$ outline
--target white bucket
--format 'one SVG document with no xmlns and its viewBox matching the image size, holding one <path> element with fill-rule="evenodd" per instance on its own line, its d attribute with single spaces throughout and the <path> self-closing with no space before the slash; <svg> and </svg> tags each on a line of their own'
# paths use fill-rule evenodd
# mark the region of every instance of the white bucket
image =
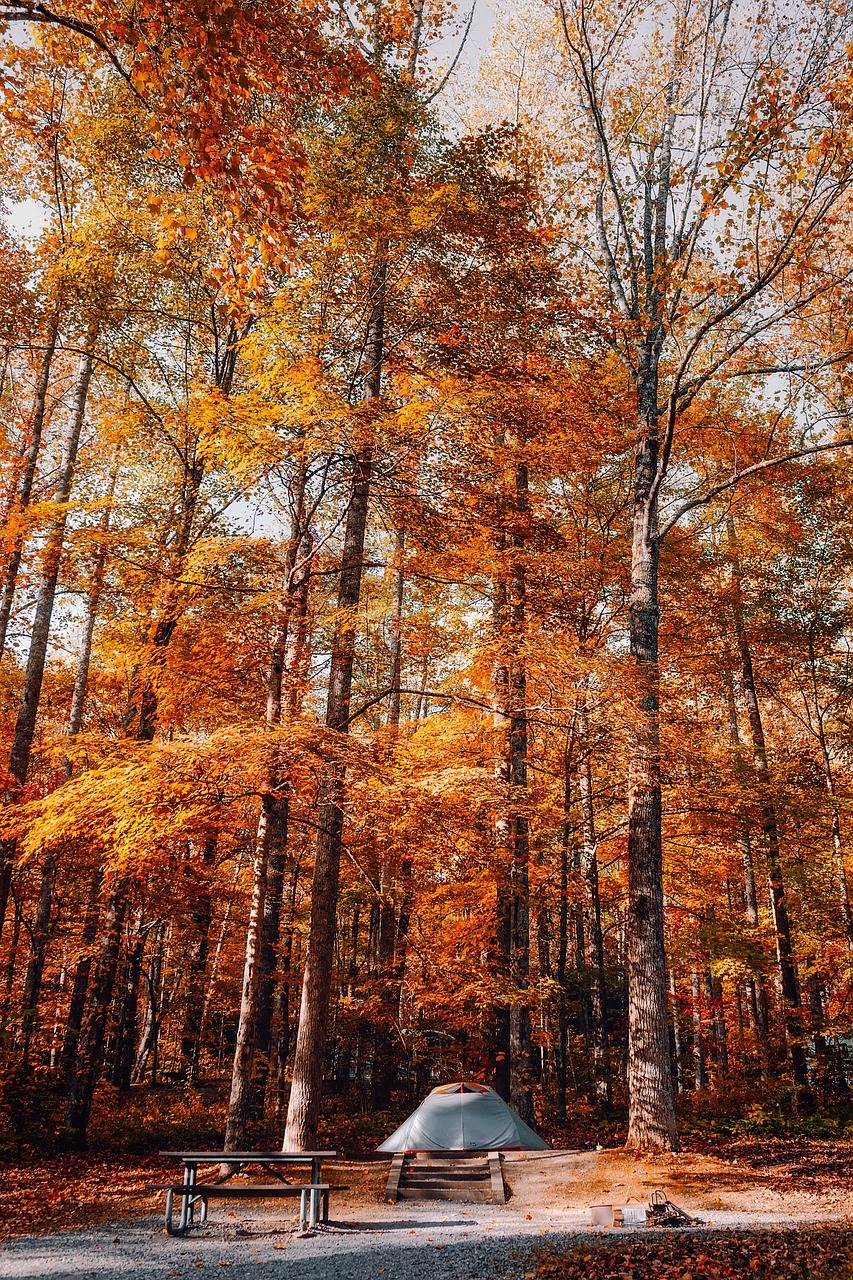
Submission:
<svg viewBox="0 0 853 1280">
<path fill-rule="evenodd" d="M 594 1205 L 589 1207 L 591 1226 L 610 1227 L 614 1225 L 614 1212 L 612 1204 Z"/>
<path fill-rule="evenodd" d="M 645 1205 L 634 1203 L 632 1204 L 627 1204 L 615 1210 L 615 1214 L 619 1225 L 630 1226 L 645 1225 L 647 1220 L 646 1210 Z"/>
</svg>

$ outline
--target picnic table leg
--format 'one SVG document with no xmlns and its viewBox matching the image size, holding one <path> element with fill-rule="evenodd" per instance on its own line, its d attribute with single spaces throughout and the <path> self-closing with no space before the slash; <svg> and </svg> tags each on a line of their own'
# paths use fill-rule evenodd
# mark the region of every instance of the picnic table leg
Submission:
<svg viewBox="0 0 853 1280">
<path fill-rule="evenodd" d="M 299 1227 L 300 1232 L 304 1231 L 305 1227 L 306 1207 L 307 1191 L 303 1188 L 300 1193 Z"/>
</svg>

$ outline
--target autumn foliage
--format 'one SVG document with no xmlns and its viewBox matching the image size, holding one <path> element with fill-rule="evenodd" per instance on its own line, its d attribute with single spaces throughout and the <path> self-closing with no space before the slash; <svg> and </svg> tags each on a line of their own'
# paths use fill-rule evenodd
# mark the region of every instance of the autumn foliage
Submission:
<svg viewBox="0 0 853 1280">
<path fill-rule="evenodd" d="M 389 1123 L 435 1082 L 465 1075 L 492 1082 L 526 1118 L 556 1135 L 624 1134 L 633 1146 L 677 1146 L 674 1097 L 688 1127 L 707 1114 L 744 1133 L 844 1112 L 852 1079 L 851 726 L 850 187 L 853 171 L 848 19 L 831 4 L 772 7 L 754 24 L 735 6 L 574 5 L 505 19 L 477 87 L 450 109 L 442 50 L 461 37 L 454 5 L 148 4 L 3 4 L 0 174 L 9 218 L 0 236 L 0 648 L 3 803 L 0 842 L 0 1108 L 15 1143 L 84 1147 L 97 1101 L 181 1089 L 189 1116 L 204 1097 L 232 1149 L 259 1133 L 303 1147 L 352 1113 Z M 543 1274 L 586 1275 L 577 1259 Z"/>
</svg>

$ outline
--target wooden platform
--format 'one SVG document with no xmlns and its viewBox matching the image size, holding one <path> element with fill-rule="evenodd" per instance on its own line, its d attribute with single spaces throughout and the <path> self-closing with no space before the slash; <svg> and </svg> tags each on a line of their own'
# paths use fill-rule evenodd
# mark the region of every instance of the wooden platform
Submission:
<svg viewBox="0 0 853 1280">
<path fill-rule="evenodd" d="M 442 1200 L 466 1202 L 506 1203 L 506 1194 L 499 1152 L 440 1152 L 398 1153 L 393 1156 L 385 1197 L 392 1203 L 402 1200 Z"/>
</svg>

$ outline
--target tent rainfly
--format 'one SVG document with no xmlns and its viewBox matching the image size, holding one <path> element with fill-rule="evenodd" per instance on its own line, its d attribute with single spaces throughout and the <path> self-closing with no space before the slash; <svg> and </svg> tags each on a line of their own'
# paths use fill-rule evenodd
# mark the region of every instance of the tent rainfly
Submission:
<svg viewBox="0 0 853 1280">
<path fill-rule="evenodd" d="M 548 1146 L 490 1087 L 466 1082 L 443 1085 L 433 1089 L 406 1121 L 376 1149 L 380 1152 L 430 1151 L 445 1150 L 547 1150 Z"/>
</svg>

